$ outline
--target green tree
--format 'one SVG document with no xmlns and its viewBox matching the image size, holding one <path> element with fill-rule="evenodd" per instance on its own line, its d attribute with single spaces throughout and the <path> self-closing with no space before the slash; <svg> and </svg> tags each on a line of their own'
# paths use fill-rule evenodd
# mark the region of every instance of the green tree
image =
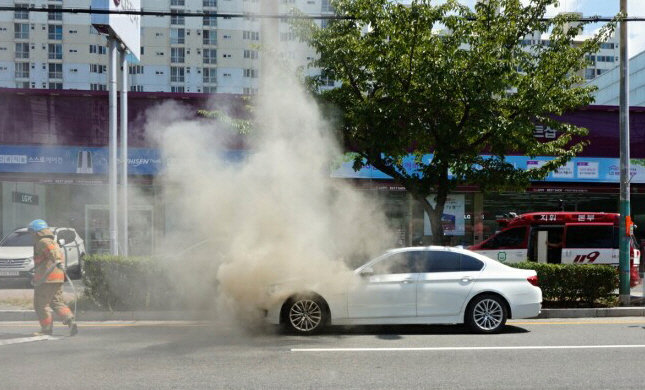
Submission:
<svg viewBox="0 0 645 390">
<path fill-rule="evenodd" d="M 592 103 L 592 87 L 582 87 L 580 73 L 589 63 L 588 56 L 598 51 L 600 44 L 610 37 L 616 26 L 615 21 L 600 28 L 596 35 L 581 44 L 573 44 L 574 37 L 581 32 L 585 24 L 576 22 L 574 15 L 562 15 L 549 19 L 545 18 L 547 7 L 559 2 L 555 0 L 533 0 L 526 5 L 520 0 L 491 0 L 480 2 L 472 9 L 454 0 L 447 0 L 438 5 L 430 0 L 413 0 L 408 6 L 385 0 L 330 0 L 339 18 L 331 21 L 325 29 L 307 21 L 295 22 L 295 31 L 319 53 L 319 59 L 310 64 L 321 69 L 323 75 L 340 83 L 339 87 L 328 90 L 319 89 L 320 84 L 312 83 L 324 107 L 339 111 L 339 134 L 347 150 L 354 152 L 353 167 L 357 170 L 368 164 L 389 175 L 409 192 L 430 217 L 434 243 L 442 243 L 441 218 L 447 197 L 459 184 L 476 184 L 484 191 L 523 190 L 534 180 L 540 180 L 579 153 L 586 143 L 572 141 L 572 136 L 586 134 L 586 130 L 554 119 L 563 112 Z M 512 165 L 504 157 L 509 154 L 536 156 L 554 156 L 553 160 L 538 169 L 527 170 Z M 536 124 L 549 126 L 557 131 L 558 138 L 549 142 L 541 142 L 532 135 Z M 533 32 L 550 32 L 550 40 L 526 43 L 525 38 Z M 413 171 L 404 169 L 403 158 L 413 156 L 418 168 Z M 435 195 L 435 206 L 427 199 Z"/>
</svg>

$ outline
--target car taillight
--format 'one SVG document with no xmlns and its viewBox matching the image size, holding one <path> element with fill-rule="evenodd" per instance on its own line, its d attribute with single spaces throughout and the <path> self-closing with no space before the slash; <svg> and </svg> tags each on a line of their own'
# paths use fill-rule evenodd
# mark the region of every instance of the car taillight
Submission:
<svg viewBox="0 0 645 390">
<path fill-rule="evenodd" d="M 538 279 L 537 275 L 533 275 L 535 276 L 528 277 L 527 280 L 530 284 L 534 286 L 538 286 Z"/>
</svg>

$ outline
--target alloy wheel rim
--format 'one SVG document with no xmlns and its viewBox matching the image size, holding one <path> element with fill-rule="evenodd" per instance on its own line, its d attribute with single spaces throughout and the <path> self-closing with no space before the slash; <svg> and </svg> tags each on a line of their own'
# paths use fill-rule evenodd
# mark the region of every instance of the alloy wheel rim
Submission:
<svg viewBox="0 0 645 390">
<path fill-rule="evenodd" d="M 309 300 L 299 300 L 292 305 L 289 314 L 289 319 L 294 328 L 304 332 L 311 331 L 319 325 L 322 319 L 322 311 L 319 305 L 315 301 Z"/>
<path fill-rule="evenodd" d="M 473 313 L 474 321 L 481 329 L 489 331 L 499 327 L 503 319 L 503 309 L 500 303 L 493 299 L 484 299 L 475 306 Z"/>
</svg>

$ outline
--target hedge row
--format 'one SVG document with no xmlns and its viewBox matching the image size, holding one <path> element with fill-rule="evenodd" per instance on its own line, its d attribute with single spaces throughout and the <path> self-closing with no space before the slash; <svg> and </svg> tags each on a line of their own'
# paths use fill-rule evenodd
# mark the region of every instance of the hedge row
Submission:
<svg viewBox="0 0 645 390">
<path fill-rule="evenodd" d="M 619 284 L 618 277 L 618 271 L 615 267 L 608 265 L 594 265 L 588 264 L 584 265 L 570 264 L 550 264 L 529 262 L 508 265 L 518 268 L 536 270 L 538 277 L 538 282 L 543 294 L 543 299 L 564 307 L 570 307 L 583 305 L 592 307 L 596 305 L 615 305 L 616 298 L 614 293 Z"/>
<path fill-rule="evenodd" d="M 83 280 L 85 287 L 84 296 L 98 306 L 110 310 L 153 310 L 183 308 L 187 302 L 187 295 L 178 290 L 169 279 L 167 271 L 161 267 L 159 260 L 146 257 L 128 257 L 104 255 L 93 255 L 85 258 Z M 612 266 L 596 265 L 549 264 L 529 262 L 508 265 L 518 268 L 536 270 L 543 295 L 543 299 L 561 307 L 588 306 L 615 304 L 616 298 L 614 292 L 618 287 L 618 270 Z M 203 295 L 209 295 L 206 290 Z M 205 297 L 207 301 L 211 298 Z"/>
<path fill-rule="evenodd" d="M 85 287 L 84 296 L 101 308 L 112 310 L 147 310 L 170 309 L 180 306 L 179 298 L 169 280 L 168 275 L 154 260 L 148 257 L 129 257 L 105 255 L 91 255 L 84 259 L 84 269 L 83 282 Z"/>
</svg>

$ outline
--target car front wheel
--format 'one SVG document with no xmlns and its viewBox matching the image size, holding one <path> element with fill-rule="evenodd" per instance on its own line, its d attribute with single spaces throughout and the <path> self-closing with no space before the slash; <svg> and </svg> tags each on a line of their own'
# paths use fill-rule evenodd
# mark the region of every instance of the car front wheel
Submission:
<svg viewBox="0 0 645 390">
<path fill-rule="evenodd" d="M 475 333 L 498 333 L 504 326 L 507 319 L 507 312 L 506 305 L 500 297 L 493 295 L 483 295 L 476 298 L 468 305 L 467 313 L 467 323 Z"/>
<path fill-rule="evenodd" d="M 316 334 L 322 331 L 329 318 L 327 310 L 321 298 L 314 296 L 299 296 L 289 300 L 286 305 L 283 318 L 283 322 L 291 332 L 298 334 L 305 335 Z"/>
</svg>

